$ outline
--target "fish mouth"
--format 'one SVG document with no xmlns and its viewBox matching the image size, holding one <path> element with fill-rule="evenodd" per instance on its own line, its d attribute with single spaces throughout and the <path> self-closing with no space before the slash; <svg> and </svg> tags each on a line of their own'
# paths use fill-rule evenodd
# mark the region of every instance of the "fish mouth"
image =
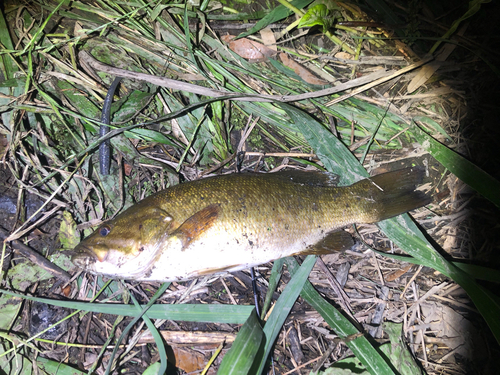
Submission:
<svg viewBox="0 0 500 375">
<path fill-rule="evenodd" d="M 81 245 L 79 245 L 74 249 L 75 253 L 70 260 L 79 267 L 84 269 L 88 268 L 91 264 L 95 263 L 98 259 L 97 255 L 88 247 Z"/>
</svg>

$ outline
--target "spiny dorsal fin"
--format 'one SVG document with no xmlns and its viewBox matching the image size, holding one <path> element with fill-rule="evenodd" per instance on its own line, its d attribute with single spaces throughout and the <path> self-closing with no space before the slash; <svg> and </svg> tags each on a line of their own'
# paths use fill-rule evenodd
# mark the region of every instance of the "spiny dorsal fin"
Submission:
<svg viewBox="0 0 500 375">
<path fill-rule="evenodd" d="M 252 172 L 248 173 L 246 172 L 241 175 L 250 175 L 257 176 L 262 179 L 280 180 L 286 183 L 294 183 L 307 186 L 316 187 L 337 187 L 339 180 L 339 176 L 327 171 L 315 171 L 293 170 L 281 170 L 281 171 L 269 173 L 254 173 Z"/>
<path fill-rule="evenodd" d="M 292 170 L 284 170 L 268 174 L 270 176 L 282 178 L 284 181 L 289 182 L 297 183 L 303 185 L 315 187 L 337 187 L 339 180 L 339 176 L 329 172 L 325 171 L 314 171 Z"/>
</svg>

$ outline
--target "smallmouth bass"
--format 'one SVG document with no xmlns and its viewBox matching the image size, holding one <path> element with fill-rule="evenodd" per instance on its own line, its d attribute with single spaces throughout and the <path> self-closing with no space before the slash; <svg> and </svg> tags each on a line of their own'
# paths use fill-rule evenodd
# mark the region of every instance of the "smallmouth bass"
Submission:
<svg viewBox="0 0 500 375">
<path fill-rule="evenodd" d="M 327 253 L 351 247 L 354 242 L 348 233 L 339 229 L 353 223 L 374 223 L 422 206 L 430 202 L 430 198 L 414 188 L 422 181 L 423 168 L 408 168 L 374 176 L 349 186 L 333 187 L 324 173 L 316 172 L 283 172 L 264 174 L 246 173 L 217 176 L 180 184 L 151 195 L 102 225 L 76 247 L 72 260 L 74 264 L 93 274 L 140 281 L 184 281 L 201 276 L 241 270 L 291 255 Z"/>
</svg>

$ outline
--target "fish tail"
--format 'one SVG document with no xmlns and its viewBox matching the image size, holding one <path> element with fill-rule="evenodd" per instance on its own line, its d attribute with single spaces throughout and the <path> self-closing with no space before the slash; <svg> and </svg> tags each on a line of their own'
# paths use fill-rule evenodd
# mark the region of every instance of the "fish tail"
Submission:
<svg viewBox="0 0 500 375">
<path fill-rule="evenodd" d="M 368 192 L 368 199 L 374 206 L 366 221 L 366 223 L 372 223 L 387 219 L 420 207 L 430 203 L 431 198 L 423 192 L 415 190 L 417 186 L 421 183 L 424 175 L 424 169 L 420 167 L 414 167 L 394 171 L 377 175 L 361 181 L 354 185 L 359 185 Z"/>
</svg>

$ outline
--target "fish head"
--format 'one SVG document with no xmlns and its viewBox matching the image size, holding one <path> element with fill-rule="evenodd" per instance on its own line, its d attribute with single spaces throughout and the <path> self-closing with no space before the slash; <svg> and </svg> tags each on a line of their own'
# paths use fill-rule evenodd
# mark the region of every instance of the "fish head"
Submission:
<svg viewBox="0 0 500 375">
<path fill-rule="evenodd" d="M 139 204 L 132 207 L 113 219 L 103 223 L 90 235 L 75 247 L 72 262 L 79 267 L 90 273 L 114 278 L 135 279 L 145 275 L 153 265 L 159 253 L 163 243 L 168 237 L 173 219 L 167 212 L 158 207 L 148 206 L 144 207 Z"/>
</svg>

